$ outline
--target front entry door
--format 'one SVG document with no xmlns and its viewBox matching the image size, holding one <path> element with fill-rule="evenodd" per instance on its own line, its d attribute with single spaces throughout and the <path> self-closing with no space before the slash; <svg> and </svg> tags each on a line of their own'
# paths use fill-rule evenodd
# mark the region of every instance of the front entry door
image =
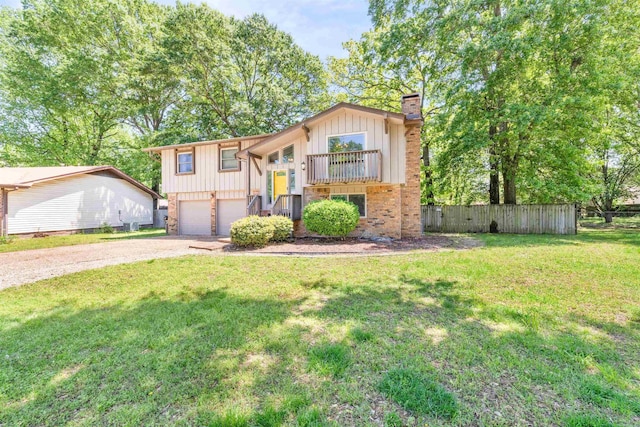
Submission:
<svg viewBox="0 0 640 427">
<path fill-rule="evenodd" d="M 279 195 L 283 194 L 287 194 L 287 170 L 274 170 L 273 173 L 273 200 L 275 201 Z"/>
</svg>

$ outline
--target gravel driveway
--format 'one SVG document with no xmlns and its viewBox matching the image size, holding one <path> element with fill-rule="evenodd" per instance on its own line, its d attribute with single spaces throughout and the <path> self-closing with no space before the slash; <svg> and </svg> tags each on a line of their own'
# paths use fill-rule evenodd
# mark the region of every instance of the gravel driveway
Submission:
<svg viewBox="0 0 640 427">
<path fill-rule="evenodd" d="M 91 244 L 12 252 L 0 254 L 0 290 L 8 287 L 20 285 L 80 271 L 113 265 L 153 259 L 175 257 L 190 254 L 202 254 L 201 250 L 188 248 L 192 245 L 201 245 L 205 243 L 210 247 L 214 248 L 219 245 L 221 249 L 224 244 L 212 238 L 204 239 L 193 237 L 179 237 L 168 236 L 164 237 L 143 238 Z"/>
</svg>

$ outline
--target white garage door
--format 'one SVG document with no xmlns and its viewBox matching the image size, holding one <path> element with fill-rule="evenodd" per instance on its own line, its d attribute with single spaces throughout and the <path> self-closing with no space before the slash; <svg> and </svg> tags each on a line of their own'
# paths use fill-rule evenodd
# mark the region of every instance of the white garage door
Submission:
<svg viewBox="0 0 640 427">
<path fill-rule="evenodd" d="M 218 208 L 216 213 L 217 221 L 217 234 L 223 236 L 229 236 L 231 223 L 246 216 L 246 199 L 222 199 L 218 201 Z"/>
<path fill-rule="evenodd" d="M 202 235 L 211 236 L 211 222 L 210 201 L 206 200 L 202 200 L 198 201 L 179 201 L 179 233 L 182 235 Z"/>
</svg>

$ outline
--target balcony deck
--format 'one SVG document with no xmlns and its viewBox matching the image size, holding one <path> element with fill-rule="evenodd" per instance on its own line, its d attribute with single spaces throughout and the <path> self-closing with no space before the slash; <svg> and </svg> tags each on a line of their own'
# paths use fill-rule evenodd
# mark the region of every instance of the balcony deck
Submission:
<svg viewBox="0 0 640 427">
<path fill-rule="evenodd" d="M 321 154 L 311 155 L 307 155 L 307 183 L 312 185 L 319 184 L 355 183 L 378 182 L 382 181 L 382 155 L 380 150 L 362 150 L 360 151 L 355 151 Z"/>
</svg>

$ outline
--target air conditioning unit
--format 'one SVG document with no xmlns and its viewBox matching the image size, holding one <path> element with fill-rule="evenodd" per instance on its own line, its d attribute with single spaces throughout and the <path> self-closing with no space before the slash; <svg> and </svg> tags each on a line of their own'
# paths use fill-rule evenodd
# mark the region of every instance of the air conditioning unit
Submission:
<svg viewBox="0 0 640 427">
<path fill-rule="evenodd" d="M 139 223 L 137 222 L 123 222 L 123 231 L 126 232 L 130 232 L 139 231 Z"/>
</svg>

